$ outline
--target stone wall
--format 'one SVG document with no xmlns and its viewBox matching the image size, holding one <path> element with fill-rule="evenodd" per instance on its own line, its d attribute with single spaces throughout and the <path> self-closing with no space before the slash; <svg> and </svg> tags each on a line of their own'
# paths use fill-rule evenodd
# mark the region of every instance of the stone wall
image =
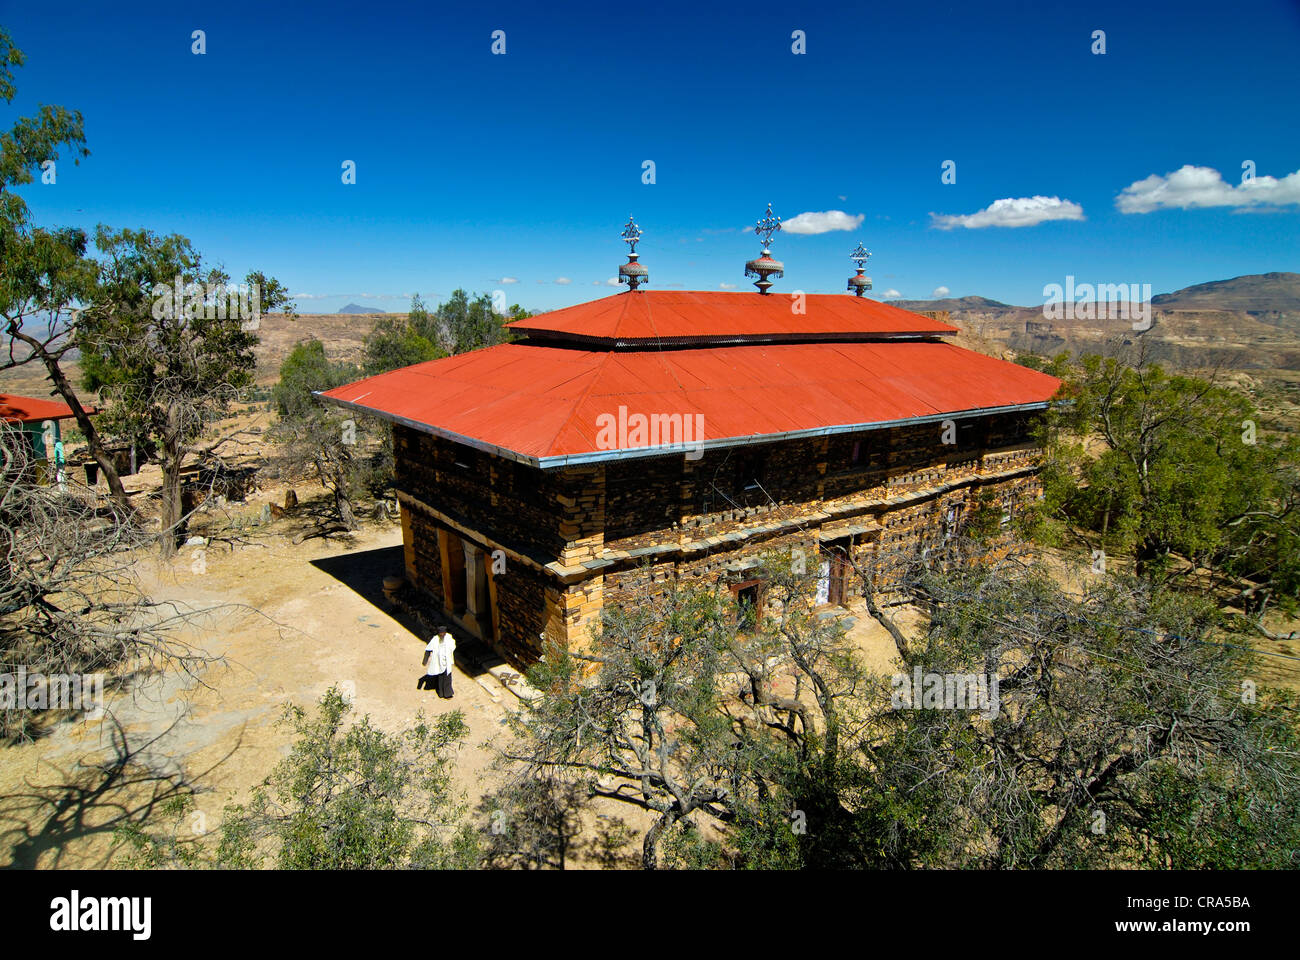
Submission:
<svg viewBox="0 0 1300 960">
<path fill-rule="evenodd" d="M 499 632 L 496 647 L 505 657 L 513 662 L 523 664 L 535 660 L 542 648 L 541 635 L 551 636 L 555 632 L 553 627 L 548 629 L 548 620 L 553 614 L 553 601 L 548 605 L 547 589 L 555 590 L 549 578 L 540 572 L 521 565 L 507 565 L 507 572 L 493 576 L 498 613 Z"/>
<path fill-rule="evenodd" d="M 823 550 L 830 543 L 847 543 L 854 567 L 876 569 L 880 587 L 889 587 L 893 564 L 918 550 L 939 547 L 948 536 L 956 532 L 962 519 L 976 509 L 982 497 L 991 497 L 991 503 L 1012 518 L 1039 497 L 1042 487 L 1035 472 L 984 481 L 976 477 L 954 488 L 916 491 L 913 496 L 889 494 L 901 503 L 878 502 L 847 528 L 855 532 L 840 534 L 838 526 L 825 526 L 812 519 L 787 533 L 731 545 L 725 541 L 682 556 L 637 564 L 603 574 L 604 601 L 608 603 L 651 602 L 665 591 L 674 579 L 699 579 L 711 582 L 735 583 L 749 579 L 748 571 L 765 552 L 802 550 L 808 570 L 814 573 L 825 558 Z M 861 596 L 861 584 L 854 575 L 846 584 L 845 603 Z"/>
<path fill-rule="evenodd" d="M 678 454 L 543 471 L 400 426 L 395 427 L 397 481 L 410 529 L 413 583 L 442 604 L 443 589 L 437 530 L 441 527 L 491 552 L 499 548 L 506 554 L 506 570 L 492 576 L 499 652 L 520 665 L 536 658 L 545 638 L 571 646 L 586 643 L 604 605 L 663 590 L 674 579 L 744 580 L 756 557 L 767 550 L 804 548 L 811 570 L 819 561 L 819 544 L 831 541 L 847 545 L 855 562 L 941 541 L 952 518 L 972 509 L 974 500 L 986 489 L 1010 513 L 1038 495 L 1037 452 L 1030 441 L 1031 416 L 1017 413 L 956 422 L 955 443 L 943 443 L 945 424 L 933 423 L 708 451 L 697 461 Z"/>
<path fill-rule="evenodd" d="M 501 458 L 400 425 L 394 426 L 397 487 L 489 539 L 518 553 L 553 558 L 566 546 L 555 517 L 556 477 L 511 460 Z"/>
</svg>

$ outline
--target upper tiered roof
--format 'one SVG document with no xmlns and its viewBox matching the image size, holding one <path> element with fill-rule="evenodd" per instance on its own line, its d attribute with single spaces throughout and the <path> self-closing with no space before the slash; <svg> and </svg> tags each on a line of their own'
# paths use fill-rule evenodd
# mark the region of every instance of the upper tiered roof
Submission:
<svg viewBox="0 0 1300 960">
<path fill-rule="evenodd" d="M 788 298 L 754 293 L 650 293 L 637 290 L 512 324 L 529 332 L 529 339 L 411 366 L 326 391 L 321 398 L 502 456 L 544 468 L 664 452 L 653 448 L 605 449 L 600 445 L 600 418 L 619 412 L 704 417 L 706 449 L 1044 407 L 1059 385 L 1057 378 L 922 335 L 953 332 L 953 327 L 873 301 L 844 295 L 809 296 L 808 315 L 790 315 Z M 645 336 L 651 329 L 703 342 L 670 347 L 666 338 Z M 552 340 L 533 339 L 533 330 L 547 331 Z M 689 338 L 686 330 L 712 330 Z M 808 342 L 815 331 L 824 342 Z"/>
<path fill-rule="evenodd" d="M 655 342 L 662 346 L 831 340 L 875 340 L 954 335 L 958 328 L 875 300 L 831 294 L 767 294 L 719 291 L 695 292 L 638 290 L 568 307 L 506 325 L 515 331 L 534 339 L 561 340 L 609 349 L 643 347 Z"/>
</svg>

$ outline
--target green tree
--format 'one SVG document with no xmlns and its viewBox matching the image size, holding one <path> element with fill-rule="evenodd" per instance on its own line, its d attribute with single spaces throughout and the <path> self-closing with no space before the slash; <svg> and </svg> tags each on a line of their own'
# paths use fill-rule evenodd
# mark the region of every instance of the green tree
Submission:
<svg viewBox="0 0 1300 960">
<path fill-rule="evenodd" d="M 1246 394 L 1202 378 L 1166 372 L 1141 354 L 1084 357 L 1077 368 L 1066 372 L 1071 403 L 1050 414 L 1045 431 L 1044 515 L 1064 528 L 1089 534 L 1108 554 L 1132 554 L 1138 576 L 1165 581 L 1187 580 L 1205 569 L 1236 590 L 1255 627 L 1264 632 L 1260 619 L 1270 601 L 1293 610 L 1300 587 L 1300 445 L 1300 438 L 1264 434 L 1260 415 Z"/>
<path fill-rule="evenodd" d="M 505 318 L 499 317 L 493 312 L 491 295 L 484 294 L 471 296 L 467 291 L 457 288 L 445 303 L 439 305 L 437 312 L 440 325 L 444 333 L 446 350 L 452 354 L 459 354 L 484 347 L 506 342 L 509 338 L 509 332 L 502 326 Z"/>
<path fill-rule="evenodd" d="M 29 213 L 26 203 L 12 188 L 34 182 L 36 169 L 48 163 L 57 163 L 62 148 L 70 153 L 75 164 L 89 155 L 84 138 L 84 125 L 81 113 L 58 106 L 41 105 L 36 117 L 19 118 L 11 129 L 0 135 L 0 262 L 7 262 L 12 254 L 8 243 L 15 241 L 28 223 Z M 25 64 L 25 55 L 14 45 L 8 32 L 0 27 L 0 99 L 11 104 L 17 92 L 12 68 Z"/>
<path fill-rule="evenodd" d="M 163 833 L 156 824 L 132 822 L 118 832 L 127 847 L 129 865 L 148 868 L 179 867 L 257 868 L 268 860 L 278 869 L 462 869 L 476 867 L 479 857 L 476 835 L 465 819 L 465 804 L 453 785 L 454 754 L 469 730 L 458 710 L 429 723 L 420 715 L 402 734 L 390 734 L 374 726 L 367 715 L 345 727 L 351 704 L 333 687 L 321 699 L 313 716 L 295 705 L 287 708 L 285 718 L 297 735 L 289 756 L 279 763 L 246 804 L 227 807 L 219 833 L 213 840 L 184 835 L 194 798 L 179 800 L 166 813 L 176 817 L 176 827 Z"/>
<path fill-rule="evenodd" d="M 429 312 L 427 305 L 418 293 L 413 294 L 412 301 L 407 316 L 408 323 L 416 333 L 432 344 L 436 345 L 440 343 L 442 338 L 438 328 L 438 319 L 436 315 Z"/>
<path fill-rule="evenodd" d="M 720 644 L 714 639 L 727 622 L 718 597 L 703 591 L 671 590 L 660 603 L 617 607 L 604 619 L 589 653 L 554 648 L 529 674 L 530 682 L 544 694 L 527 704 L 513 725 L 518 741 L 505 753 L 508 759 L 523 764 L 527 779 L 547 779 L 569 774 L 585 785 L 589 793 L 650 810 L 655 819 L 642 838 L 642 867 L 653 870 L 660 864 L 660 843 L 682 819 L 702 815 L 723 819 L 735 752 L 718 738 L 723 731 L 714 708 Z M 697 730 L 691 722 L 694 717 L 706 722 Z"/>
<path fill-rule="evenodd" d="M 310 419 L 322 409 L 320 402 L 313 396 L 314 392 L 328 390 L 355 380 L 362 375 L 356 364 L 328 360 L 323 342 L 313 337 L 297 344 L 281 364 L 279 380 L 272 389 L 272 403 L 279 417 L 287 420 Z"/>
<path fill-rule="evenodd" d="M 1099 575 L 1087 580 L 1076 597 L 1042 569 L 1009 565 L 936 573 L 926 584 L 934 613 L 911 663 L 926 673 L 997 675 L 1000 701 L 991 718 L 954 709 L 894 709 L 882 717 L 888 732 L 866 753 L 872 789 L 863 792 L 864 813 L 873 824 L 908 791 L 919 794 L 904 804 L 899 833 L 922 844 L 912 855 L 904 845 L 895 855 L 919 865 L 977 867 L 1114 867 L 1295 866 L 1300 827 L 1290 814 L 1300 796 L 1293 695 L 1261 690 L 1258 699 L 1243 694 L 1243 681 L 1259 674 L 1255 657 L 1229 643 L 1214 605 L 1204 598 L 1151 589 L 1141 582 Z M 932 845 L 943 836 L 946 851 Z"/>
<path fill-rule="evenodd" d="M 289 474 L 309 473 L 330 493 L 334 517 L 345 530 L 356 529 L 357 523 L 353 504 L 357 489 L 369 479 L 373 469 L 368 452 L 375 442 L 372 418 L 359 416 L 322 403 L 312 393 L 327 390 L 360 378 L 361 372 L 354 364 L 328 361 L 322 342 L 313 338 L 298 344 L 281 365 L 280 380 L 273 389 L 273 402 L 279 417 L 269 432 L 270 439 L 278 445 L 280 459 Z"/>
<path fill-rule="evenodd" d="M 35 118 L 20 118 L 11 129 L 0 135 L 0 317 L 10 344 L 0 370 L 31 362 L 42 363 L 55 391 L 68 404 L 120 510 L 129 510 L 128 497 L 99 433 L 62 367 L 65 357 L 75 349 L 71 326 L 80 306 L 91 298 L 97 266 L 86 256 L 87 240 L 83 230 L 69 228 L 48 230 L 30 225 L 28 206 L 14 188 L 33 183 L 36 171 L 55 170 L 62 153 L 70 154 L 75 165 L 86 156 L 82 115 L 56 106 L 42 106 Z M 0 27 L 0 98 L 11 103 L 16 91 L 12 69 L 25 63 L 23 53 L 14 46 L 8 33 Z"/>
<path fill-rule="evenodd" d="M 814 615 L 812 577 L 790 557 L 772 552 L 755 574 L 769 581 L 767 612 L 743 609 L 718 585 L 676 585 L 657 597 L 636 597 L 608 608 L 588 651 L 551 650 L 528 677 L 542 695 L 528 704 L 514 726 L 518 738 L 504 756 L 524 765 L 520 776 L 534 781 L 564 775 L 585 785 L 589 796 L 637 806 L 655 815 L 642 837 L 642 867 L 753 862 L 770 849 L 770 829 L 759 843 L 749 825 L 762 823 L 765 812 L 787 832 L 800 816 L 823 824 L 842 819 L 841 770 L 861 721 L 852 695 L 863 677 L 840 627 Z M 717 844 L 701 833 L 706 823 L 720 829 L 734 824 L 739 844 Z"/>
<path fill-rule="evenodd" d="M 904 666 L 895 678 L 867 673 L 838 625 L 825 623 L 812 604 L 812 581 L 795 558 L 771 554 L 746 575 L 767 580 L 768 598 L 747 626 L 718 590 L 698 585 L 633 599 L 612 608 L 588 650 L 551 652 L 530 677 L 540 693 L 519 719 L 519 740 L 504 755 L 521 763 L 520 778 L 562 773 L 585 785 L 591 797 L 641 806 L 656 815 L 642 839 L 643 866 L 782 868 L 1294 867 L 1300 854 L 1300 823 L 1289 813 L 1300 801 L 1300 740 L 1291 717 L 1297 697 L 1259 685 L 1258 700 L 1244 694 L 1259 665 L 1228 632 L 1213 602 L 1104 574 L 1065 590 L 1049 574 L 1023 560 L 1020 546 L 973 541 L 891 563 L 890 591 L 923 616 L 903 644 Z M 898 695 L 915 671 L 941 679 L 939 690 L 983 676 L 990 700 L 965 704 Z"/>
<path fill-rule="evenodd" d="M 147 230 L 113 230 L 101 225 L 96 232 L 96 246 L 103 256 L 89 306 L 79 316 L 74 330 L 86 388 L 98 391 L 106 406 L 101 420 L 120 436 L 157 448 L 162 473 L 160 545 L 164 557 L 173 555 L 184 535 L 185 517 L 181 500 L 181 472 L 188 458 L 215 459 L 223 445 L 244 434 L 237 430 L 213 439 L 209 431 L 228 414 L 231 403 L 253 383 L 255 330 L 261 310 L 274 310 L 288 301 L 283 287 L 258 273 L 249 273 L 242 301 L 222 270 L 205 267 L 188 239 L 178 235 L 159 236 Z"/>
<path fill-rule="evenodd" d="M 414 322 L 399 315 L 389 314 L 377 317 L 371 331 L 364 341 L 364 374 L 370 376 L 447 356 L 444 352 L 422 333 Z"/>
</svg>

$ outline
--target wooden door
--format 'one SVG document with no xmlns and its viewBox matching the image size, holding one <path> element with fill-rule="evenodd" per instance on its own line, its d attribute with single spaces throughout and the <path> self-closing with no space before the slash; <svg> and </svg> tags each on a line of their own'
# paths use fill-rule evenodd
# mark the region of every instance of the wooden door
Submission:
<svg viewBox="0 0 1300 960">
<path fill-rule="evenodd" d="M 849 594 L 849 580 L 852 570 L 846 546 L 836 544 L 829 547 L 830 575 L 829 579 L 828 602 L 840 605 L 847 605 Z"/>
</svg>

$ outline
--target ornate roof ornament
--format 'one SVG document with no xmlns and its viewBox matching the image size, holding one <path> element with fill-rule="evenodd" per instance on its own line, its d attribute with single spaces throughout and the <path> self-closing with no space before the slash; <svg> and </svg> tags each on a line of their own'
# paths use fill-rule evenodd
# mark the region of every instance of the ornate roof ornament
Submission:
<svg viewBox="0 0 1300 960">
<path fill-rule="evenodd" d="M 856 264 L 856 275 L 847 280 L 847 290 L 854 293 L 858 297 L 862 297 L 866 291 L 872 289 L 872 283 L 870 278 L 863 275 L 864 265 L 871 255 L 865 248 L 860 241 L 856 248 L 848 258 Z"/>
<path fill-rule="evenodd" d="M 745 277 L 759 277 L 754 284 L 762 294 L 766 294 L 771 286 L 770 276 L 783 277 L 784 264 L 770 256 L 771 236 L 782 228 L 780 218 L 773 215 L 771 204 L 769 202 L 764 219 L 759 220 L 755 227 L 755 232 L 761 239 L 763 245 L 760 258 L 746 262 Z"/>
<path fill-rule="evenodd" d="M 635 249 L 637 243 L 642 236 L 642 232 L 630 215 L 629 220 L 622 232 L 621 237 L 623 241 L 629 244 L 628 262 L 619 267 L 619 282 L 628 285 L 630 291 L 635 291 L 640 285 L 648 282 L 648 269 L 637 261 L 639 256 Z"/>
</svg>

